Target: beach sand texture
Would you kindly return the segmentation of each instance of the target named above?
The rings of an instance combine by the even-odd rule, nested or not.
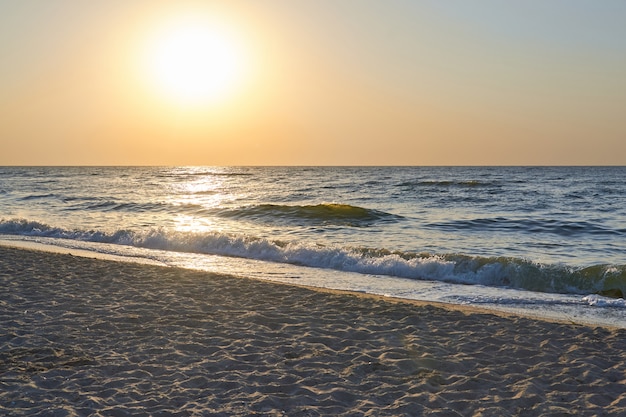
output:
[[[103,416],[154,415],[380,416],[384,415],[439,416],[626,416],[626,331],[589,327],[492,314],[458,308],[389,300],[385,298],[316,290],[173,268],[132,264],[0,247],[0,415]]]

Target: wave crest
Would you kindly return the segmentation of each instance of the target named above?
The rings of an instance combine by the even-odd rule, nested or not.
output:
[[[279,223],[317,225],[338,225],[359,227],[373,224],[379,221],[397,221],[402,217],[374,209],[370,209],[344,204],[327,203],[314,205],[288,205],[266,204],[242,207],[234,209],[225,209],[219,210],[218,215],[229,218],[248,219],[272,223]]]

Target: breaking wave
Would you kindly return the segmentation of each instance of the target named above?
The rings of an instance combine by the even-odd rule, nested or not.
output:
[[[0,234],[55,238],[114,244],[161,250],[229,256],[368,274],[390,276],[421,280],[431,280],[465,284],[515,288],[548,293],[597,294],[623,298],[626,293],[626,265],[598,265],[576,268],[560,265],[541,264],[518,258],[504,257],[482,257],[459,254],[436,254],[393,251],[383,249],[331,246],[325,246],[309,242],[279,241],[250,236],[219,233],[197,233],[173,231],[157,228],[141,232],[121,230],[110,233],[93,230],[67,230],[24,219],[0,220]],[[353,208],[346,208],[353,219],[355,215]],[[372,215],[365,211],[362,216]],[[330,208],[341,212],[341,208]],[[318,217],[328,215],[317,213]]]

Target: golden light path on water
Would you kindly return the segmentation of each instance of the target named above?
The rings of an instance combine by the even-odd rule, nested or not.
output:
[[[224,205],[230,197],[223,192],[224,185],[223,180],[219,175],[205,175],[205,171],[198,169],[197,172],[191,171],[188,180],[180,183],[174,183],[170,185],[171,190],[169,203],[175,206],[185,206],[191,208],[195,208],[197,213],[192,214],[184,213],[177,213],[172,220],[174,224],[174,230],[178,232],[199,234],[213,232],[218,232],[224,229],[213,217],[203,216],[201,211],[206,210],[216,209]]]

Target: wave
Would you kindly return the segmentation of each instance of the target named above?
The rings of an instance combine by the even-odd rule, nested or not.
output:
[[[396,186],[405,188],[424,187],[445,188],[452,187],[468,188],[481,187],[489,187],[500,186],[500,184],[492,181],[468,180],[418,180],[416,181],[405,181],[396,185]]]
[[[215,232],[207,233],[196,233],[173,231],[159,228],[143,231],[119,230],[109,233],[92,230],[69,230],[23,219],[0,220],[0,234],[69,239],[81,241],[98,242],[171,251],[231,256],[319,268],[325,268],[364,274],[383,275],[413,279],[514,288],[549,293],[594,294],[623,298],[626,293],[626,265],[597,265],[581,268],[535,263],[524,259],[505,257],[482,257],[457,254],[435,254],[392,251],[384,249],[327,246],[306,242],[287,242],[242,235],[234,235]]]
[[[180,204],[165,202],[140,202],[88,197],[66,196],[60,196],[56,194],[34,194],[22,198],[22,200],[41,200],[50,199],[61,200],[65,205],[60,209],[66,211],[113,212],[141,213],[152,212],[156,213],[189,214],[200,216],[217,217],[239,220],[245,220],[268,224],[310,226],[340,226],[363,227],[369,226],[379,222],[397,222],[403,217],[378,210],[337,203],[328,203],[313,205],[262,204],[228,208],[209,208],[199,204],[188,203]],[[212,190],[203,190],[194,194],[213,194]]]
[[[175,178],[180,179],[198,177],[229,177],[250,176],[254,176],[254,173],[242,171],[225,171],[205,170],[202,169],[198,170],[178,170],[170,171],[156,175],[157,177],[166,178]]]
[[[55,194],[47,193],[49,194],[34,194],[22,197],[18,200],[25,201],[35,200],[42,199],[46,199],[59,197]]]
[[[71,206],[65,209],[72,211],[80,211],[84,210],[89,211],[98,211],[102,212],[115,211],[130,212],[134,213],[141,212],[162,212],[193,211],[200,210],[202,207],[198,205],[192,204],[175,205],[167,203],[139,203],[127,202],[123,203],[117,201],[108,200],[104,201],[97,201],[95,202],[89,201]]]
[[[423,227],[442,229],[451,231],[466,230],[483,231],[487,230],[491,231],[495,230],[506,231],[520,231],[528,233],[549,233],[564,236],[569,236],[589,234],[596,235],[613,235],[618,236],[626,234],[626,229],[611,229],[600,224],[586,221],[568,221],[549,219],[510,219],[502,217],[495,218],[484,218],[452,221],[448,222],[430,223]]]
[[[199,177],[230,177],[249,176],[253,176],[253,173],[245,172],[221,172],[208,171],[204,172],[196,172],[178,173],[174,175],[170,175],[173,177],[182,178],[188,177],[186,178]]]
[[[247,206],[231,209],[218,209],[215,214],[222,217],[240,219],[248,219],[273,223],[278,223],[316,225],[336,225],[360,227],[367,226],[380,221],[397,221],[402,217],[374,209],[370,209],[344,204],[327,203],[314,205],[288,205],[266,204]]]

